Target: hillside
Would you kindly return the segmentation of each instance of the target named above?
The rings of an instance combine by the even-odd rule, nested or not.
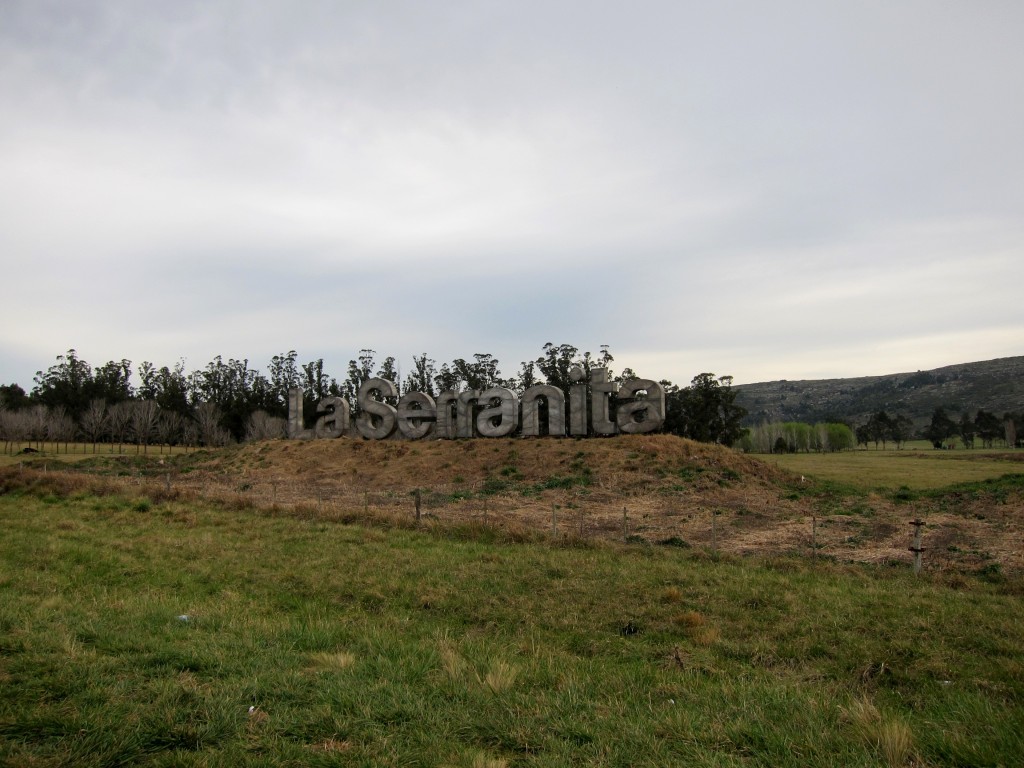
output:
[[[809,423],[832,420],[858,424],[865,423],[871,414],[880,410],[908,415],[919,428],[928,424],[935,406],[943,406],[953,417],[966,410],[972,413],[980,408],[1000,416],[1009,411],[1018,412],[1024,409],[1024,355],[987,361],[953,365],[931,370],[859,378],[764,382],[737,386],[737,403],[747,409],[746,425],[778,421],[800,421]]]
[[[1020,550],[1022,486],[1014,462],[1006,461],[1009,480],[920,494],[892,486],[840,487],[716,445],[699,443],[669,435],[634,435],[592,440],[512,439],[413,442],[349,440],[269,441],[177,455],[103,455],[68,463],[43,453],[0,471],[0,492],[37,483],[86,483],[107,493],[143,494],[149,503],[201,501],[258,513],[294,515],[307,519],[405,527],[419,525],[439,531],[468,530],[489,539],[520,540],[599,541],[713,549],[736,554],[809,553],[813,542],[820,555],[864,562],[909,562],[909,520],[919,516],[928,519],[929,567],[973,571],[991,566],[1024,569],[1024,551]],[[904,451],[900,460],[915,461],[915,452]],[[420,495],[420,521],[416,520],[416,494]]]

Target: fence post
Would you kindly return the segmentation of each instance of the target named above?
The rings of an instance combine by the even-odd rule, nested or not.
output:
[[[921,530],[924,524],[923,520],[915,519],[908,524],[914,526],[914,536],[913,545],[908,550],[914,553],[914,572],[916,576],[920,573],[922,566],[922,554],[925,549],[921,546],[922,540],[922,534]]]
[[[415,505],[415,518],[418,525],[421,519],[421,493],[419,488],[417,488],[414,493]]]
[[[628,543],[628,532],[627,509],[625,505],[623,507],[623,539],[624,543]]]

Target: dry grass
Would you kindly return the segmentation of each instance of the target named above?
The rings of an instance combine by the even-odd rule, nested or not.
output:
[[[503,758],[497,758],[479,752],[473,759],[471,764],[472,768],[507,768],[508,764],[507,760]]]
[[[518,668],[505,660],[498,659],[492,662],[483,679],[482,683],[494,693],[501,693],[509,690],[514,686],[519,674]]]
[[[866,698],[860,698],[841,712],[857,738],[876,751],[890,768],[908,765],[913,756],[913,738],[911,730],[907,724],[895,718],[884,718],[875,705]]]

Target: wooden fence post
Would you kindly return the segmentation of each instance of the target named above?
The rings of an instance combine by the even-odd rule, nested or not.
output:
[[[908,523],[915,528],[913,544],[908,550],[914,553],[914,572],[916,576],[920,573],[922,566],[922,554],[925,549],[921,546],[922,542],[922,534],[921,530],[924,525],[923,521],[918,518]]]

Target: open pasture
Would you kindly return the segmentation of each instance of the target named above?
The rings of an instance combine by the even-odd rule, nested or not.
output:
[[[758,457],[766,462],[809,478],[839,483],[866,490],[907,488],[915,490],[939,489],[959,483],[979,482],[1014,473],[1024,473],[1024,452],[1001,449],[937,450],[930,447],[895,450],[877,450],[873,449],[824,453],[773,454]]]
[[[141,496],[95,495],[63,485],[50,474],[45,482],[5,489],[0,504],[0,760],[12,765],[429,765],[477,767],[593,765],[794,766],[960,766],[1017,764],[1024,751],[1024,587],[1016,577],[995,580],[935,573],[915,578],[905,569],[848,565],[797,558],[735,558],[702,550],[633,545],[506,543],[490,528],[389,530]]]

